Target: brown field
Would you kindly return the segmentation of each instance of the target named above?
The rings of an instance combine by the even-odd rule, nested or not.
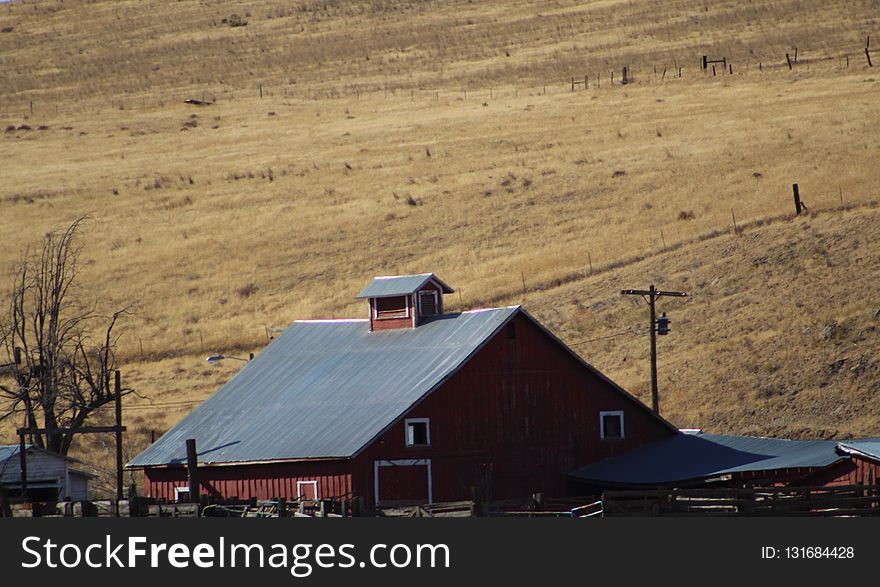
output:
[[[131,452],[174,423],[240,366],[207,367],[204,354],[259,352],[272,330],[298,318],[362,315],[354,294],[374,274],[434,271],[460,290],[450,301],[455,308],[522,303],[592,363],[647,401],[647,338],[634,335],[606,336],[645,327],[645,304],[619,296],[619,288],[657,285],[691,292],[692,299],[662,303],[673,319],[673,335],[660,339],[662,408],[672,423],[720,432],[806,436],[880,435],[878,308],[878,149],[880,145],[880,69],[866,67],[865,37],[879,33],[876,2],[406,2],[193,2],[48,0],[0,5],[0,48],[0,235],[0,293],[19,255],[48,231],[87,213],[83,295],[103,299],[105,309],[134,304],[120,347],[125,378],[141,393],[127,414]],[[701,54],[729,58],[734,74],[698,70]],[[794,181],[810,211],[809,217],[791,220]],[[105,438],[83,439],[79,452],[99,460]],[[589,87],[572,92],[569,78],[589,75]],[[620,86],[621,66],[628,65],[636,81]],[[210,107],[184,105],[184,98],[216,100]],[[789,71],[784,55],[798,47],[798,60]],[[249,24],[228,27],[234,12]],[[744,232],[732,233],[733,213]]]

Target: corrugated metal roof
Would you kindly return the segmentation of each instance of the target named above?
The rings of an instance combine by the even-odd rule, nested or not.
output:
[[[846,453],[863,455],[876,460],[880,460],[880,438],[875,439],[869,439],[840,442],[839,447],[841,451]]]
[[[146,466],[185,462],[185,440],[195,437],[200,462],[211,463],[338,457],[352,456],[432,389],[448,377],[521,309],[514,307],[441,315],[416,328],[370,332],[367,320],[297,321],[218,391],[132,461],[128,466]]]
[[[386,297],[411,294],[419,289],[430,280],[434,280],[442,289],[444,293],[452,293],[455,291],[432,273],[425,274],[398,276],[383,276],[375,277],[357,296],[357,298],[363,298]]]
[[[791,440],[759,437],[704,434],[679,434],[636,449],[621,456],[608,459],[580,469],[570,475],[574,479],[587,482],[628,485],[660,485],[742,472],[804,467],[824,467],[844,458],[836,450],[838,441],[808,440]]]
[[[2,463],[8,459],[18,454],[19,447],[18,443],[14,445],[0,445],[0,466],[2,466]]]

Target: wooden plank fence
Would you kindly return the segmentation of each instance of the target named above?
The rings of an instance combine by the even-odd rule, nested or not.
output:
[[[607,491],[602,496],[604,516],[804,516],[819,517],[852,516],[880,516],[880,485],[855,485],[835,487],[788,487],[644,490]]]

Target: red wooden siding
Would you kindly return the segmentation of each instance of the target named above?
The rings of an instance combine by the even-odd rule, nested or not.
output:
[[[218,498],[259,499],[269,499],[276,497],[297,499],[297,481],[317,481],[318,496],[322,499],[350,499],[352,495],[351,488],[350,461],[335,460],[331,461],[304,461],[284,463],[221,466],[215,465],[199,467],[200,493]],[[185,467],[168,467],[164,468],[146,468],[145,473],[144,492],[147,496],[171,501],[175,499],[174,487],[186,487],[188,483]]]
[[[353,492],[374,503],[373,470],[375,460],[432,459],[433,501],[469,499],[471,486],[488,499],[519,498],[538,491],[557,496],[567,493],[566,474],[585,465],[675,433],[652,416],[650,412],[586,368],[529,319],[518,314],[511,330],[504,328],[439,389],[419,403],[353,460]],[[430,418],[430,447],[405,447],[404,419],[411,417]],[[599,412],[623,410],[625,439],[604,441],[600,439]]]
[[[861,484],[868,485],[875,485],[880,479],[880,462],[857,455],[852,455],[850,459],[835,464],[806,478],[797,484],[805,484],[813,486],[824,486],[829,487]]]
[[[380,482],[379,499],[380,503],[385,506],[416,505],[428,503],[429,499],[428,485],[429,481],[429,466],[427,462],[419,461],[414,464],[407,462],[385,462],[383,466],[377,467]]]

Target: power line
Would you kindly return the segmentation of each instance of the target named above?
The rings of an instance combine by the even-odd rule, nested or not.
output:
[[[185,407],[189,405],[195,405],[201,403],[201,400],[194,400],[190,401],[185,401],[164,403],[148,404],[142,404],[131,406],[126,406],[125,410],[142,410],[158,408],[162,408]]]
[[[624,331],[587,340],[584,340],[567,344],[571,347],[607,339],[620,336],[629,335],[642,335],[646,334],[642,331],[627,330],[629,331]]]

